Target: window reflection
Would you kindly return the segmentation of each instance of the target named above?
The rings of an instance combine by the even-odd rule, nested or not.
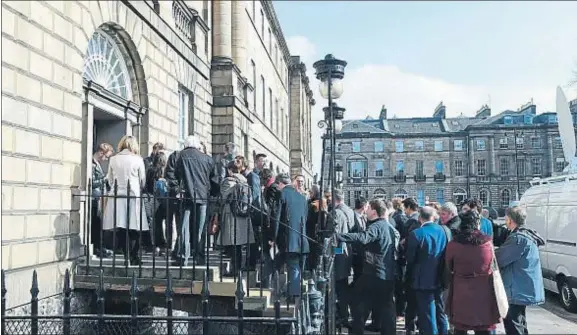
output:
[[[360,178],[367,177],[367,165],[368,165],[366,160],[354,160],[352,161],[348,161],[348,177],[353,178]]]

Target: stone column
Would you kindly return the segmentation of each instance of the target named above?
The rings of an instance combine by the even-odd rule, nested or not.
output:
[[[212,3],[214,12],[213,31],[213,56],[215,57],[232,58],[232,50],[231,21],[232,17],[231,13],[232,9],[232,4],[236,2],[225,0],[214,0]]]
[[[495,144],[495,140],[494,137],[489,137],[488,142],[489,140],[489,169],[488,174],[495,173],[496,173],[495,164],[496,166],[495,157],[495,152],[494,148]]]
[[[248,18],[245,9],[246,5],[246,1],[239,0],[228,2],[232,4],[232,19],[231,34],[232,56],[234,62],[241,71],[241,72],[245,78],[248,74],[247,63],[247,48],[248,40],[247,36],[248,26]]]
[[[468,168],[467,175],[472,174],[476,174],[474,162],[475,161],[474,157],[475,155],[474,153],[476,148],[475,145],[475,140],[474,138],[470,138],[469,143],[469,151],[468,164]]]
[[[547,133],[546,137],[547,143],[547,153],[549,157],[548,163],[549,161],[548,167],[550,175],[553,176],[554,171],[555,172],[554,168],[556,159],[553,152],[553,139],[552,134],[548,133]],[[543,175],[546,176],[547,171],[543,171]]]

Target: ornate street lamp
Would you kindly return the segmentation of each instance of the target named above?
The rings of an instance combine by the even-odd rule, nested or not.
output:
[[[330,139],[330,160],[328,177],[330,181],[331,191],[332,208],[335,208],[335,193],[337,182],[337,173],[335,151],[336,153],[336,132],[341,130],[345,109],[337,106],[333,101],[341,97],[343,93],[343,84],[344,72],[347,62],[342,60],[337,59],[331,54],[327,54],[325,58],[314,63],[313,66],[316,71],[316,78],[320,80],[320,93],[322,97],[328,100],[328,106],[323,109],[324,113],[324,119],[318,123],[319,128],[327,128],[326,133],[323,137],[323,150],[321,166],[321,173],[320,194],[323,194],[324,163],[325,157],[325,140]],[[329,318],[327,328],[328,334],[336,334],[336,328],[335,311],[336,302],[334,272],[334,268],[330,274],[330,284],[328,306],[328,314]],[[319,214],[319,224],[323,224],[320,221],[322,216]]]

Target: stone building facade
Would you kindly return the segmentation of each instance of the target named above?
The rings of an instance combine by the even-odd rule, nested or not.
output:
[[[484,204],[499,209],[504,208],[530,186],[529,181],[537,177],[545,177],[559,174],[566,165],[558,132],[556,114],[549,112],[536,115],[536,105],[529,103],[514,111],[508,110],[493,116],[489,107],[484,106],[472,117],[446,118],[446,106],[440,103],[430,118],[390,118],[384,105],[378,118],[345,121],[342,132],[337,135],[337,165],[343,168],[342,186],[347,202],[352,205],[358,196],[371,197],[378,196],[389,199],[395,197],[415,197],[420,204],[430,201],[444,202],[448,201],[459,202],[469,196],[481,199]],[[577,126],[576,100],[570,103],[574,122]],[[324,166],[328,166],[328,155]]]
[[[311,186],[313,181],[312,156],[311,110],[315,103],[312,91],[309,86],[309,78],[306,74],[306,65],[301,61],[299,56],[291,56],[290,83],[290,95],[291,99],[290,112],[290,143],[291,175],[304,175],[307,187]]]
[[[89,180],[92,154],[97,144],[107,142],[116,145],[123,135],[131,134],[139,138],[141,155],[146,156],[155,142],[162,142],[170,150],[179,149],[187,134],[194,133],[206,144],[209,153],[219,154],[226,142],[232,141],[250,161],[255,153],[266,152],[274,170],[289,171],[291,163],[289,117],[290,55],[271,2],[267,1],[2,1],[2,269],[7,270],[8,307],[28,302],[32,270],[37,269],[41,298],[60,293],[65,271],[83,251],[84,235],[83,204],[80,200]]]

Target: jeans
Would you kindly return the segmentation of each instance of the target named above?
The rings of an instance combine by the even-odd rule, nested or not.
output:
[[[526,306],[520,305],[509,304],[509,309],[506,317],[503,321],[504,327],[507,335],[514,335],[529,334],[528,332],[526,314]]]
[[[204,250],[202,242],[205,231],[207,204],[187,204],[185,207],[182,219],[177,227],[178,239],[177,237],[176,255],[180,260],[184,266],[188,265],[188,259],[190,258],[192,249],[197,260],[200,258],[204,258]],[[191,241],[193,244],[191,247]]]
[[[291,253],[278,253],[273,261],[270,257],[267,250],[265,253],[265,257],[264,272],[261,280],[261,284],[264,287],[270,287],[272,276],[275,271],[279,271],[286,261],[288,274],[287,292],[287,296],[291,296],[295,297],[301,295],[301,284],[304,266],[305,267],[307,255],[305,254]]]
[[[448,334],[448,319],[444,311],[444,302],[442,296],[442,290],[415,290],[415,294],[417,301],[419,331],[425,334],[439,334],[443,335]]]
[[[353,292],[355,301],[354,305],[351,310],[353,315],[353,334],[358,335],[363,335],[366,321],[369,313],[371,309],[379,321],[375,326],[379,328],[382,335],[396,334],[396,323],[394,297],[394,281],[380,279],[372,275],[361,275]]]

